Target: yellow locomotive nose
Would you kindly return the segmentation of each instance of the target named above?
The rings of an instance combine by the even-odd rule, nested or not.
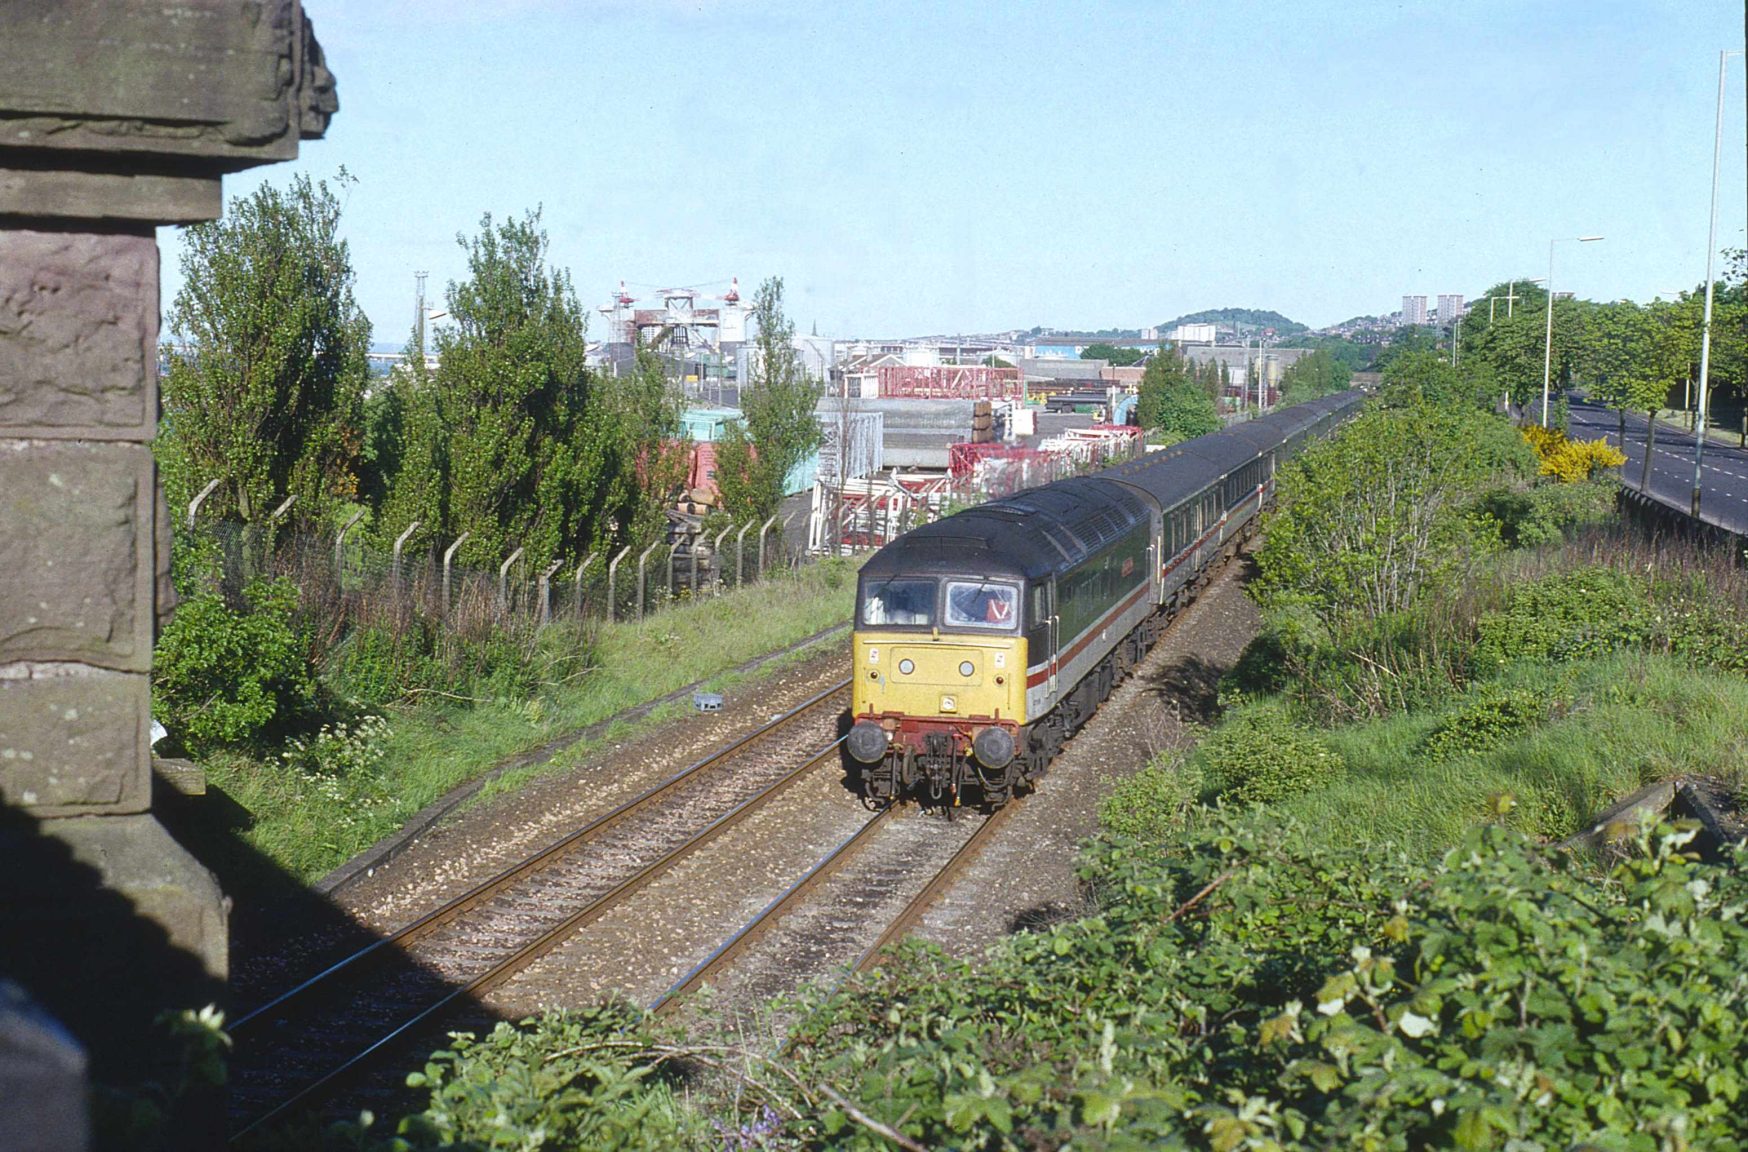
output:
[[[1024,724],[1025,639],[1010,635],[975,637],[963,635],[900,634],[867,632],[855,637],[855,662],[862,671],[855,679],[854,715],[858,718],[889,716],[968,718],[994,718]]]

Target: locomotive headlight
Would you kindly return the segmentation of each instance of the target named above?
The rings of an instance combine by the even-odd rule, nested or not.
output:
[[[915,668],[914,662],[907,658],[901,660],[898,665],[898,669],[901,674],[909,675],[914,672]]]
[[[962,662],[959,666],[959,670],[962,676],[967,677],[971,677],[975,672],[975,664],[971,661],[967,660]]]
[[[876,764],[885,756],[889,742],[887,734],[878,724],[864,720],[853,725],[846,737],[846,748],[852,758],[864,764]]]
[[[978,762],[987,768],[998,769],[1006,766],[1014,758],[1015,744],[1013,737],[1006,729],[992,726],[979,731],[973,743],[973,752]]]

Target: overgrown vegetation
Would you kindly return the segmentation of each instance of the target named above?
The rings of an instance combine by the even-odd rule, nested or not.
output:
[[[892,1148],[1156,1148],[1233,1150],[1341,1147],[1493,1149],[1731,1147],[1748,1138],[1739,1051],[1748,1037],[1748,987],[1738,977],[1748,957],[1748,853],[1723,866],[1697,862],[1687,851],[1692,831],[1652,827],[1638,833],[1635,854],[1603,876],[1497,822],[1474,827],[1444,856],[1315,831],[1263,809],[1248,815],[1220,812],[1166,853],[1126,837],[1108,837],[1089,854],[1083,874],[1103,897],[1098,915],[1015,937],[974,962],[908,944],[873,977],[812,1003],[782,1056],[736,1046],[685,1046],[618,1008],[502,1026],[486,1037],[461,1037],[413,1079],[432,1091],[429,1109],[401,1122],[398,1148]],[[388,1148],[390,1140],[350,1125],[330,1132],[331,1147]]]
[[[312,670],[336,720],[283,744],[267,742],[207,754],[209,784],[247,814],[238,842],[202,852],[222,873],[242,867],[234,854],[258,855],[295,877],[311,881],[396,829],[423,806],[502,761],[559,735],[600,723],[698,679],[716,677],[755,654],[776,650],[848,619],[854,575],[850,562],[830,559],[763,583],[682,605],[643,620],[590,628],[555,624],[495,660],[486,654],[477,679],[439,679],[442,688],[379,695],[378,686],[403,674],[373,667],[402,658],[385,633],[363,631],[334,649]],[[596,746],[574,746],[555,759],[547,770],[569,767]],[[379,636],[381,647],[360,650],[353,641]],[[363,698],[341,694],[362,685]],[[609,730],[605,738],[622,739],[624,732]]]

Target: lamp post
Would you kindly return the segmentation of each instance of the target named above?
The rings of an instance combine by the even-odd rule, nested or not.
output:
[[[1605,238],[1599,235],[1551,239],[1549,243],[1549,271],[1547,279],[1547,301],[1544,364],[1540,424],[1544,429],[1549,424],[1549,396],[1551,365],[1552,308],[1554,297],[1553,262],[1555,245],[1563,240],[1585,243],[1601,241]]]
[[[1727,62],[1729,56],[1741,54],[1736,51],[1720,51],[1718,93],[1714,150],[1714,171],[1712,184],[1705,281],[1705,299],[1702,326],[1702,345],[1695,424],[1695,452],[1690,511],[1696,519],[1700,513],[1704,451],[1706,432],[1710,343],[1710,333],[1713,311],[1713,264],[1718,211],[1717,202]]]

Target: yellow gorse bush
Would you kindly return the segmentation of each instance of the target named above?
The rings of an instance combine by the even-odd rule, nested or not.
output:
[[[1608,444],[1605,438],[1593,440],[1572,440],[1562,431],[1530,425],[1520,429],[1524,439],[1535,451],[1538,457],[1540,474],[1554,477],[1561,482],[1570,483],[1589,479],[1599,470],[1622,466],[1626,461],[1624,454]]]

